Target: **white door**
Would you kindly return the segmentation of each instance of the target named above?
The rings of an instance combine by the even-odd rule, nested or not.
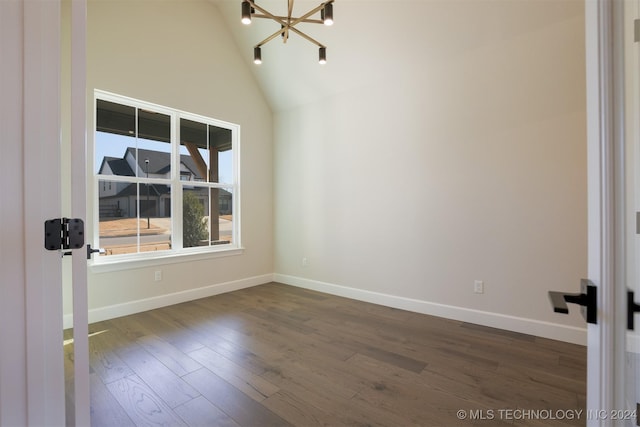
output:
[[[64,189],[70,193],[71,206],[70,217],[86,219],[86,102],[87,98],[86,83],[86,0],[74,0],[64,5],[69,7],[63,12],[69,15],[63,22],[71,27],[66,29],[69,35],[68,56],[63,55],[68,61],[69,76],[62,76],[67,79],[62,85],[69,91],[62,96],[68,96],[69,113],[63,117],[66,121],[63,126],[68,127],[70,142],[70,159],[66,159],[70,165],[70,188]],[[72,395],[72,402],[68,402],[67,425],[82,426],[90,426],[89,354],[88,332],[87,250],[74,251],[72,261],[71,287],[72,291],[74,356],[73,361],[74,380],[73,389],[66,394]]]
[[[44,247],[44,220],[61,217],[60,191],[60,5],[59,1],[27,1],[5,0],[0,2],[0,179],[1,186],[0,221],[2,231],[0,247],[0,425],[65,425],[62,337],[61,262],[59,253],[47,251]]]
[[[628,425],[637,425],[637,414],[640,410],[640,313],[634,313],[640,303],[640,0],[629,0],[624,3],[623,20],[624,71],[625,119],[625,165],[626,201],[625,205],[626,221],[625,235],[627,252],[624,279],[620,284],[619,290],[626,297],[623,302],[628,304],[627,310],[621,310],[626,314],[623,320],[626,325],[625,333],[620,336],[627,349],[622,359],[624,368],[621,374],[625,382],[617,403],[623,410],[622,415],[636,413],[635,422]]]
[[[61,101],[61,64],[65,55],[61,54],[61,2],[57,0],[0,0],[0,181],[1,185],[0,222],[2,231],[0,241],[0,379],[0,425],[62,426],[66,424],[89,425],[88,356],[86,325],[86,256],[83,248],[75,250],[73,258],[75,283],[74,307],[85,315],[79,315],[75,325],[80,344],[76,348],[76,408],[66,414],[63,359],[62,276],[62,259],[60,251],[47,251],[44,244],[44,221],[61,217],[61,131],[63,120]],[[72,90],[71,109],[75,111],[72,121],[74,164],[73,169],[84,174],[85,96],[84,71],[84,0],[73,0],[75,41],[72,56]],[[83,217],[85,203],[84,180],[75,173],[72,181],[83,187],[74,187],[72,216]]]
[[[637,402],[640,402],[638,391],[640,380],[636,353],[633,345],[635,333],[627,331],[627,287],[637,286],[640,266],[637,229],[640,225],[636,212],[640,211],[640,181],[637,177],[640,172],[640,141],[638,137],[638,103],[640,99],[637,84],[639,76],[637,43],[631,56],[634,43],[632,11],[637,12],[638,0],[614,1],[602,0],[594,1],[586,0],[588,162],[589,264],[589,278],[597,287],[597,324],[588,325],[587,426],[638,425]]]

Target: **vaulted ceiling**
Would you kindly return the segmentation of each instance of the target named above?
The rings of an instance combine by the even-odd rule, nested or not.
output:
[[[308,103],[359,87],[365,87],[390,77],[404,80],[428,78],[430,65],[448,57],[530,31],[541,25],[548,25],[548,14],[541,11],[553,8],[559,22],[574,11],[566,5],[570,2],[496,0],[335,0],[334,5],[334,25],[330,27],[314,24],[300,24],[300,29],[327,46],[327,65],[318,65],[318,48],[293,33],[285,45],[278,37],[262,47],[263,64],[257,66],[253,64],[253,46],[278,29],[278,24],[270,20],[254,19],[251,25],[246,26],[240,23],[241,0],[210,0],[219,8],[238,47],[255,74],[272,108],[277,111]],[[288,0],[258,0],[260,5],[275,14],[286,15]],[[295,0],[293,16],[299,16],[319,5],[321,1]]]

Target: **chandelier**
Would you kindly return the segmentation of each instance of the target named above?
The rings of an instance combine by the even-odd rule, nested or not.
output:
[[[329,26],[333,24],[333,0],[328,0],[304,14],[298,18],[292,16],[294,0],[288,0],[288,12],[287,16],[278,16],[271,13],[258,5],[252,0],[242,0],[242,23],[246,25],[250,24],[253,18],[257,18],[270,19],[280,24],[280,29],[254,46],[254,63],[258,64],[262,64],[261,51],[261,47],[265,44],[281,35],[284,43],[289,39],[290,31],[302,37],[308,41],[318,46],[319,50],[319,64],[326,64],[326,47],[294,26],[300,23],[304,23],[323,24]],[[320,13],[320,19],[311,17],[318,12]]]

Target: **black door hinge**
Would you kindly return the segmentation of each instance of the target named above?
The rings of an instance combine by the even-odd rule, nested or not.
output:
[[[44,245],[45,249],[53,251],[55,250],[78,249],[84,247],[84,223],[82,219],[57,218],[45,221],[44,225],[45,233]],[[62,255],[70,255],[70,252],[66,252]]]

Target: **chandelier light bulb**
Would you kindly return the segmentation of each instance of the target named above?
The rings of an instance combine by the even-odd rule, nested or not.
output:
[[[254,50],[254,63],[258,65],[262,63],[261,54],[261,48],[259,47],[255,47]]]
[[[249,2],[245,0],[245,1],[242,2],[242,11],[241,9],[242,15],[241,22],[246,25],[249,25],[251,22],[251,6]]]
[[[319,50],[319,64],[323,65],[326,64],[327,60],[326,59],[326,47],[320,47]]]
[[[332,3],[327,3],[324,7],[321,12],[322,18],[324,25],[329,26],[333,25],[333,7]]]

